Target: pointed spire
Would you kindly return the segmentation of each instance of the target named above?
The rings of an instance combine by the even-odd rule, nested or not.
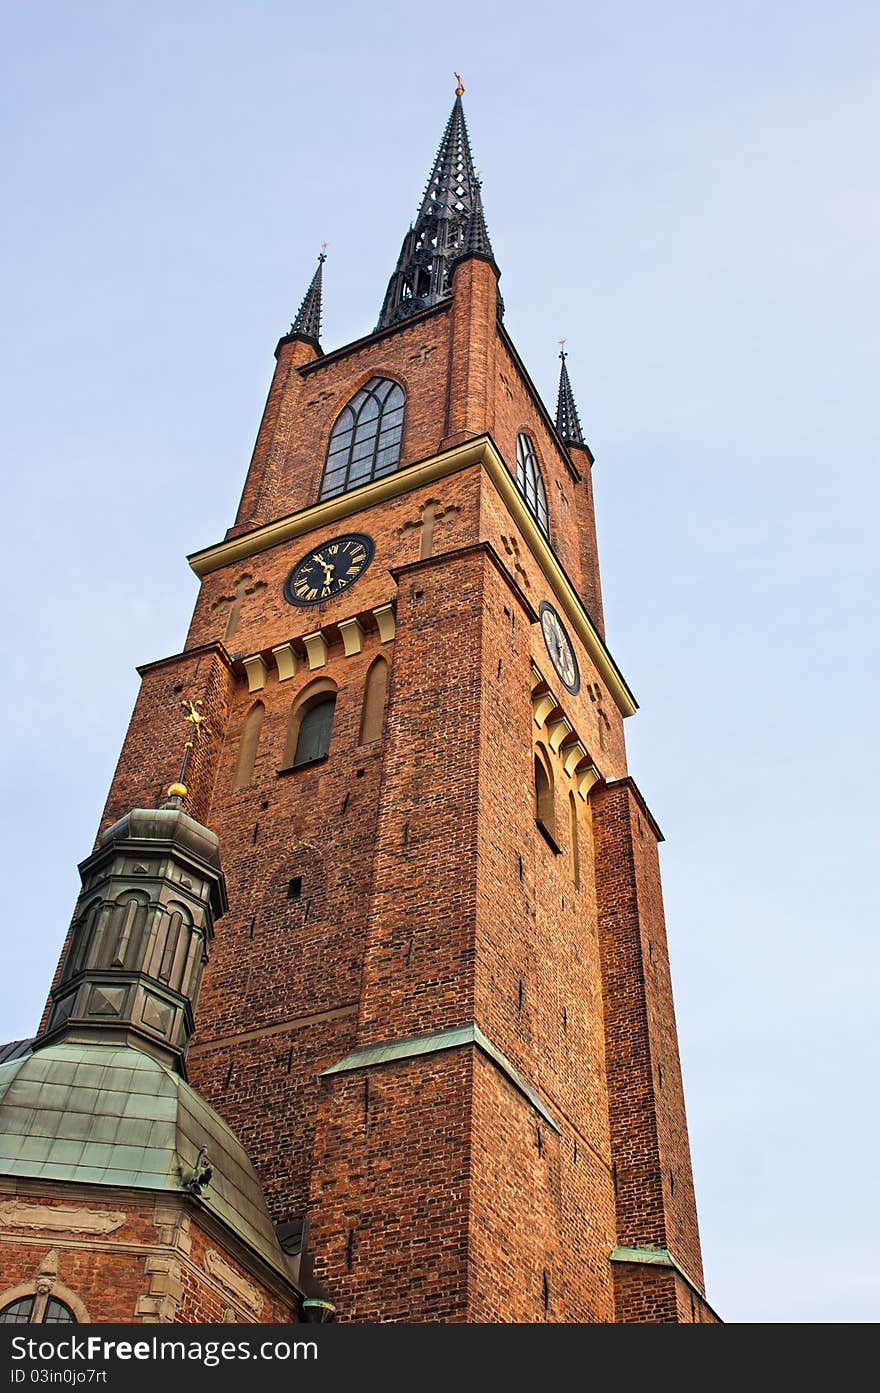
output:
[[[308,289],[288,333],[312,341],[318,348],[321,329],[322,303],[322,278],[323,264],[326,259],[326,252],[323,248],[318,257],[318,265]]]
[[[474,255],[495,263],[494,255],[486,225],[481,193],[481,182],[478,178],[475,186],[473,211],[468,222],[463,249],[457,260]]]
[[[377,328],[387,327],[439,302],[451,293],[451,267],[464,255],[477,255],[494,261],[483,214],[479,182],[474,166],[462,104],[463,85],[458,74],[455,99],[425,190],[416,220],[405,236],[397,265],[389,283]]]
[[[564,349],[565,340],[561,340],[560,360],[561,366],[556,415],[556,431],[565,444],[586,448],[582,430],[575,403],[566,364],[567,355]]]

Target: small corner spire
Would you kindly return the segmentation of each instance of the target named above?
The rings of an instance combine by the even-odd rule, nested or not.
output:
[[[311,282],[288,333],[309,340],[319,347],[322,313],[322,281],[323,265],[326,260],[326,249],[328,244],[324,242],[318,257],[318,264]]]
[[[471,256],[477,256],[495,263],[494,255],[485,221],[485,216],[481,193],[481,182],[478,177],[475,187],[473,211],[469,220],[461,255],[458,259]]]
[[[556,425],[557,433],[565,444],[586,448],[582,430],[572,390],[566,363],[565,338],[560,341],[560,354],[561,366],[556,415]]]

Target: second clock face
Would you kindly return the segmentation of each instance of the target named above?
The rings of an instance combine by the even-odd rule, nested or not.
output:
[[[581,680],[578,665],[570,638],[557,612],[549,602],[543,601],[539,607],[539,615],[546,646],[556,671],[567,690],[576,695],[580,689]]]
[[[366,534],[345,534],[328,541],[306,555],[293,567],[284,585],[284,598],[291,604],[302,607],[320,603],[334,597],[357,581],[369,565],[374,553],[374,540]]]

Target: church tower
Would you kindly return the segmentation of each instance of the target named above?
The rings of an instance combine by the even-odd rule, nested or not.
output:
[[[312,1289],[345,1321],[686,1322],[717,1319],[706,1303],[660,890],[657,823],[627,769],[623,724],[637,704],[605,641],[591,483],[592,457],[582,430],[563,354],[555,418],[542,402],[508,333],[459,87],[415,222],[407,232],[373,332],[338,349],[321,347],[323,256],[294,321],[276,348],[276,365],[237,515],[225,537],[189,557],[201,585],[184,651],[148,664],[101,823],[102,833],[132,809],[158,806],[178,764],[176,709],[193,700],[204,719],[188,768],[186,813],[219,838],[229,907],[217,924],[186,1061],[187,1080],[240,1138],[258,1175],[283,1249],[297,1252]],[[63,955],[52,1001],[65,1000]]]

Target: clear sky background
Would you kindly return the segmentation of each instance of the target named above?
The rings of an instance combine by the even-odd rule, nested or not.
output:
[[[873,1221],[877,1176],[877,852],[878,170],[880,13],[874,0],[556,3],[382,4],[141,0],[5,2],[0,35],[4,189],[0,431],[4,469],[2,751],[6,818],[0,1040],[33,1033],[77,893],[76,862],[89,852],[138,686],[134,666],[180,649],[197,589],[184,554],[220,539],[236,508],[281,334],[288,328],[326,238],[325,349],[370,331],[453,100],[453,67],[464,73],[466,110],[513,339],[552,408],[562,336],[594,467],[609,644],[642,705],[627,725],[631,769],[668,838],[660,852],[709,1298],[728,1321],[877,1321],[880,1299]]]

